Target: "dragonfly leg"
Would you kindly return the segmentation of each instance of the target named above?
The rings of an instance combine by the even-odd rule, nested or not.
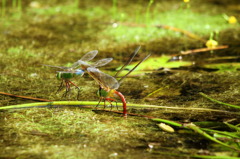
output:
[[[63,86],[64,81],[63,79],[59,87],[58,88],[57,92],[55,93],[57,93],[63,89],[64,85]]]
[[[63,95],[63,97],[66,97],[68,93],[69,95],[70,91],[70,85],[68,80],[65,80],[66,91],[65,92]]]
[[[106,99],[104,99],[104,105],[103,109],[107,108],[106,107]]]
[[[111,108],[112,111],[112,101],[114,100],[109,100],[109,98],[103,98],[104,100],[104,108],[103,109],[107,108],[106,107],[106,101],[110,104]]]
[[[65,89],[66,89],[64,94],[63,92],[62,98],[65,97],[66,97],[67,91],[67,83],[64,79],[65,85]]]
[[[79,101],[80,89],[77,85],[70,81],[68,82],[73,85],[73,87],[74,85],[76,89],[78,89],[77,101],[78,99]]]
[[[103,98],[100,98],[98,104],[95,106],[96,110],[99,105]]]
[[[110,104],[111,108],[111,111],[113,106],[112,105],[112,101],[111,101],[106,98],[105,101],[106,101]]]
[[[70,98],[71,92],[71,87],[69,81],[67,82],[68,86],[68,100]]]
[[[80,100],[80,88],[78,88],[77,100]]]
[[[107,100],[111,105],[111,111],[112,109],[112,102],[116,102],[116,106],[118,111],[117,103],[115,99],[109,98],[105,98],[105,100]]]
[[[117,101],[115,101],[117,110],[120,110],[118,108]]]

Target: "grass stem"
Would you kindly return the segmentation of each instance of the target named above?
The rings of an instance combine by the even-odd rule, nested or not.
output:
[[[240,109],[240,106],[230,104],[219,101],[215,99],[211,98],[205,94],[201,92],[199,94],[204,97],[208,99],[213,102],[227,106],[235,108]]]
[[[2,0],[1,7],[1,17],[3,18],[5,16],[6,12],[6,0]]]
[[[149,1],[146,12],[146,24],[149,25],[150,25],[150,8],[154,2],[154,0],[149,0]]]

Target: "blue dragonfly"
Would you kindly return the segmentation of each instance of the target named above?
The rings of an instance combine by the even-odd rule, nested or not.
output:
[[[62,81],[57,91],[57,93],[63,89],[65,84],[66,92],[62,95],[65,97],[70,93],[71,89],[71,85],[78,89],[77,99],[79,100],[80,90],[80,89],[76,84],[71,81],[72,78],[80,76],[80,77],[83,76],[88,67],[90,67],[94,68],[103,66],[107,64],[112,61],[112,58],[106,58],[99,60],[92,64],[87,63],[92,60],[98,53],[98,52],[96,49],[85,54],[81,59],[74,63],[73,64],[71,67],[57,66],[47,65],[43,65],[46,66],[61,69],[61,71],[57,71],[56,77],[58,78],[56,79],[62,80]],[[85,65],[81,69],[78,67]]]

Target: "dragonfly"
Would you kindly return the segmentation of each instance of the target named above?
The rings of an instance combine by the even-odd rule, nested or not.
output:
[[[135,50],[130,56],[129,60],[127,61],[115,75],[114,77],[107,74],[99,70],[98,68],[94,67],[88,67],[87,70],[88,74],[96,81],[99,86],[99,89],[97,93],[99,97],[100,98],[97,107],[101,101],[104,100],[104,108],[107,100],[110,104],[114,101],[116,101],[115,97],[119,97],[121,100],[123,108],[123,116],[126,117],[127,117],[127,107],[126,100],[123,94],[117,90],[124,79],[133,71],[144,61],[150,56],[150,54],[148,55],[144,58],[137,64],[125,75],[118,80],[116,79],[118,75],[126,66],[130,64],[140,48],[140,46],[135,49]]]
[[[94,68],[98,67],[103,66],[112,61],[112,58],[107,58],[99,60],[92,64],[88,64],[88,62],[92,60],[98,53],[98,52],[96,49],[85,54],[81,59],[74,63],[73,64],[71,67],[57,66],[47,65],[43,65],[46,66],[60,69],[63,71],[57,71],[56,77],[58,78],[56,79],[62,80],[62,81],[57,91],[58,92],[64,88],[64,83],[65,85],[66,90],[65,93],[62,95],[65,96],[69,93],[71,89],[71,85],[75,87],[78,91],[77,99],[79,100],[80,90],[80,89],[76,84],[71,81],[72,78],[79,76],[83,76],[85,72],[88,67],[94,67]],[[81,67],[84,69],[79,69],[79,67],[80,65],[85,67]]]

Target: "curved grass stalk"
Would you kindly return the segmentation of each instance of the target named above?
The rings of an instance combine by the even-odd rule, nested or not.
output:
[[[149,1],[146,12],[146,24],[149,25],[150,19],[150,8],[154,2],[154,0],[149,0]]]
[[[190,155],[184,154],[174,153],[174,152],[172,149],[173,153],[170,153],[171,149],[167,148],[169,149],[166,148],[164,148],[170,151],[165,151],[151,150],[151,153],[159,155],[168,156],[172,156],[189,158],[193,158],[208,159],[239,159],[239,157],[223,156],[219,156],[218,154],[218,156],[202,155]]]
[[[22,11],[22,0],[18,0],[17,7],[20,14]]]
[[[97,105],[98,103],[99,102],[91,101],[50,101],[46,102],[40,102],[23,104],[4,106],[0,107],[0,110],[24,108],[39,107],[46,107],[63,106],[73,106],[86,107],[86,108],[90,106],[93,107]],[[212,109],[204,108],[200,108],[182,107],[172,107],[166,106],[150,105],[140,104],[128,103],[128,107],[131,108],[153,108],[164,109],[183,110],[187,110],[206,111],[218,112],[229,113],[237,113],[235,112],[231,112],[223,110]],[[99,106],[104,105],[104,104],[102,101]],[[117,106],[121,106],[121,104],[117,104]]]
[[[208,156],[198,155],[194,155],[189,157],[204,159],[239,159],[239,157],[224,156]]]
[[[113,15],[113,19],[115,20],[119,20],[115,18],[117,18],[117,6],[118,0],[112,0],[112,5]]]
[[[188,124],[185,124],[184,127],[195,131],[197,133],[208,139],[221,145],[235,150],[239,152],[240,152],[240,149],[237,148],[229,145],[213,137],[204,131],[204,130],[192,123]]]
[[[153,118],[152,120],[157,122],[161,122],[174,126],[178,127],[182,127],[183,125],[184,124],[180,123],[169,120],[157,118]]]
[[[201,128],[192,123],[186,124],[176,122],[169,120],[157,118],[152,118],[151,120],[159,122],[161,122],[174,126],[182,128],[190,129],[204,137],[212,141],[221,145],[232,149],[236,151],[240,152],[240,149],[236,147],[234,147],[223,142],[213,137],[204,131],[205,130],[204,128]],[[212,130],[210,129],[206,129],[208,131]]]
[[[1,5],[1,16],[3,19],[6,13],[6,0],[2,0]]]
[[[208,99],[212,101],[213,102],[224,105],[235,108],[240,109],[240,106],[230,104],[219,101],[215,99],[211,98],[205,94],[201,92],[199,94]]]
[[[98,103],[97,102],[87,101],[53,101],[51,102],[44,102],[30,103],[24,104],[12,105],[0,107],[0,110],[13,109],[25,108],[40,107],[46,107],[63,106],[76,106],[89,108],[89,106],[94,106]]]
[[[206,111],[219,112],[223,112],[228,113],[229,111],[214,109],[204,108],[200,108],[184,107],[174,107],[166,106],[150,105],[140,104],[128,103],[128,107],[137,108],[155,108],[168,109],[183,110],[191,110],[202,111]]]

